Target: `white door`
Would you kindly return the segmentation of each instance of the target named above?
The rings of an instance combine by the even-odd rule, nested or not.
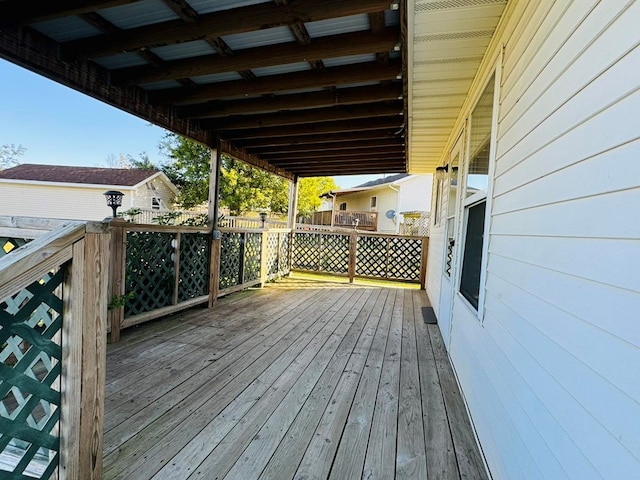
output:
[[[447,171],[448,179],[445,186],[446,205],[443,201],[443,207],[446,211],[444,250],[443,254],[444,258],[441,276],[441,286],[439,304],[438,321],[445,345],[448,349],[450,342],[450,338],[452,315],[452,306],[454,290],[455,266],[455,256],[457,251],[455,243],[457,226],[456,217],[457,207],[459,200],[459,166],[461,162],[463,135],[461,135],[450,153],[450,157]]]

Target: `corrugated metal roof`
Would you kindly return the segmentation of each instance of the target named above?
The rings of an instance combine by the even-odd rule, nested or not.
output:
[[[330,67],[360,63],[371,62],[376,60],[376,54],[363,54],[361,55],[354,55],[343,57],[339,57],[328,59],[326,59],[323,61],[326,67]]]
[[[213,54],[215,51],[210,44],[203,40],[196,40],[198,41],[187,42],[159,47],[151,49],[152,52],[165,61],[175,60],[180,59],[203,55]]]
[[[236,51],[244,49],[295,41],[295,38],[288,27],[277,27],[238,34],[223,36],[222,38],[232,50]]]
[[[127,29],[159,22],[171,20],[179,18],[165,3],[160,0],[144,0],[109,8],[97,11],[99,14],[119,28],[123,29]]]
[[[43,34],[59,42],[63,42],[75,39],[88,37],[100,34],[100,31],[88,23],[78,17],[74,16],[39,22],[32,25],[34,28]]]
[[[219,0],[212,2],[209,0],[189,0],[189,4],[200,14],[208,13],[212,12],[219,11],[251,5],[263,3],[270,3],[272,0]]]
[[[198,84],[203,84],[216,83],[235,80],[241,80],[242,78],[240,74],[236,72],[225,72],[223,73],[215,74],[199,76],[195,77],[191,77],[192,81]]]
[[[178,88],[182,86],[178,81],[174,80],[165,80],[167,81],[162,81],[149,83],[140,85],[145,89],[150,91],[154,90],[159,90],[171,88]]]
[[[256,76],[261,77],[286,73],[311,70],[310,65],[306,62],[300,62],[296,63],[267,67],[257,68],[252,69],[252,71]]]
[[[305,26],[309,34],[312,38],[316,38],[333,35],[366,30],[370,28],[370,24],[368,15],[353,15],[351,16],[305,23]]]
[[[94,61],[98,64],[108,69],[116,69],[144,65],[148,63],[148,62],[135,52],[129,52],[115,55],[96,59]]]

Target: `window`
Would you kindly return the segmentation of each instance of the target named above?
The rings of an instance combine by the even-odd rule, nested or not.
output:
[[[377,196],[372,196],[370,199],[370,209],[371,211],[375,211],[377,207]]]
[[[160,210],[161,206],[161,202],[160,198],[156,197],[152,197],[151,204],[151,208],[155,210]]]
[[[342,211],[346,211],[347,203],[345,202],[343,202],[339,204],[339,210]]]
[[[494,103],[495,75],[492,75],[485,89],[479,99],[470,117],[469,154],[463,182],[464,186],[464,198],[463,202],[465,225],[463,236],[464,241],[459,290],[461,294],[475,310],[479,310],[481,302],[480,298],[485,246],[485,225],[487,194],[489,183],[489,171]]]

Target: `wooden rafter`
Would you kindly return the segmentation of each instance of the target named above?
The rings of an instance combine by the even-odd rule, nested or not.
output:
[[[26,2],[22,0],[8,0],[0,3],[0,27],[15,25],[21,25],[60,18],[67,16],[78,15],[91,12],[102,9],[133,3],[139,0],[62,0],[37,2],[37,6],[33,4],[36,2]]]
[[[301,45],[296,42],[246,49],[231,56],[207,55],[168,62],[160,69],[152,65],[119,69],[112,72],[113,83],[134,84],[188,77],[194,77],[213,74],[245,70],[256,68],[295,63],[304,61],[348,56],[392,49],[398,40],[398,31],[390,31],[384,34],[377,35],[366,32],[356,32],[319,38],[309,45]]]
[[[403,148],[404,144],[403,139],[399,138],[382,138],[378,139],[373,139],[355,140],[343,142],[329,143],[316,143],[292,145],[286,145],[274,147],[261,147],[259,151],[262,158],[268,158],[269,155],[277,155],[298,152],[327,152],[349,150],[355,150],[372,148],[387,147],[391,146]],[[245,149],[251,153],[255,152],[250,148]]]
[[[100,36],[66,43],[63,48],[67,56],[82,58],[95,58],[146,47],[153,47],[242,33],[262,29],[293,25],[299,22],[309,22],[385,10],[389,5],[389,0],[297,0],[281,6],[270,3],[264,3],[201,15],[197,22],[186,23],[181,19],[130,29],[117,36],[108,38]]]
[[[350,141],[366,141],[376,139],[404,139],[397,134],[397,127],[391,128],[374,129],[366,131],[346,131],[338,133],[328,134],[314,134],[292,137],[270,137],[250,139],[238,139],[235,143],[240,146],[249,149],[261,150],[266,147],[272,147],[279,148],[284,146],[314,144],[314,143],[337,144]]]

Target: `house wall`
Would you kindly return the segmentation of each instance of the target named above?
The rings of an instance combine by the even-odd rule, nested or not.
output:
[[[397,184],[397,188],[401,188],[398,199],[398,212],[421,211],[430,212],[433,175],[419,175],[408,177],[405,181],[404,179]]]
[[[370,200],[372,196],[377,196],[378,227],[377,231],[380,233],[397,233],[397,223],[392,219],[386,218],[385,213],[389,210],[397,211],[397,197],[398,193],[385,185],[385,186],[361,192],[357,192],[338,196],[336,200],[337,205],[343,202],[347,202],[347,210],[362,211],[371,211],[370,204]]]
[[[488,206],[490,212],[484,310],[480,319],[459,294],[454,294],[451,337],[448,349],[493,479],[640,479],[640,277],[637,272],[640,261],[640,160],[640,50],[637,27],[640,17],[640,2],[580,0],[558,2],[542,0],[536,2],[510,1],[470,96],[477,98],[504,43],[493,184]],[[432,231],[428,279],[437,283],[442,254],[441,239]],[[457,124],[459,128],[471,109],[471,100]],[[433,302],[436,285],[429,285],[429,296]]]
[[[42,218],[55,218],[77,220],[101,220],[112,215],[111,208],[107,207],[103,194],[108,188],[80,188],[56,186],[31,185],[14,183],[2,183],[0,185],[0,210],[3,215],[38,217]],[[124,191],[123,206],[120,211],[127,208],[131,201],[130,191]]]
[[[133,198],[133,206],[141,208],[152,208],[152,198],[157,197],[161,199],[161,209],[170,209],[172,206],[174,197],[174,193],[164,181],[157,177],[139,187],[135,192]]]

